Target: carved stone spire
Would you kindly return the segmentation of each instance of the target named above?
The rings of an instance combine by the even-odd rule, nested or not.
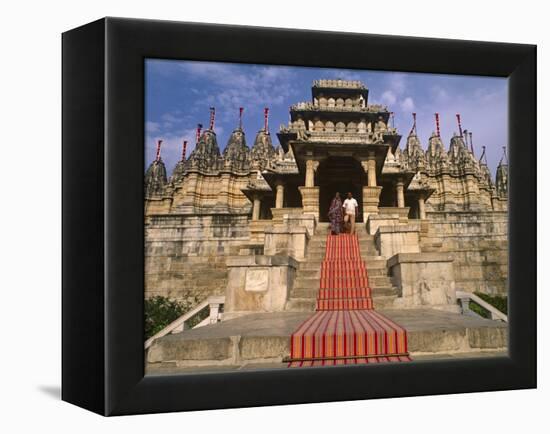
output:
[[[240,126],[233,131],[224,150],[223,155],[226,164],[230,164],[234,168],[241,170],[245,169],[248,166],[250,157],[250,152],[245,140],[245,134]]]
[[[407,168],[414,170],[424,167],[425,163],[425,155],[421,145],[421,143],[416,133],[416,128],[414,125],[409,135],[407,138],[407,142],[402,154],[403,158],[403,162]]]
[[[467,147],[462,136],[455,133],[452,137],[448,154],[448,158],[451,165],[451,169],[461,175],[465,171],[470,171],[478,172],[479,168],[478,163],[472,153]]]
[[[488,185],[491,186],[493,185],[490,169],[489,169],[486,157],[486,147],[482,145],[482,152],[481,156],[479,160],[480,172],[482,180]]]
[[[204,131],[200,137],[196,146],[189,158],[190,163],[192,167],[196,167],[203,170],[214,169],[217,167],[220,156],[220,153],[215,132],[209,129]]]
[[[502,197],[507,197],[508,189],[508,161],[506,153],[506,147],[503,147],[503,156],[502,156],[496,171],[496,186],[497,194]]]
[[[250,153],[251,161],[254,167],[262,170],[268,166],[275,156],[275,150],[272,144],[271,136],[268,131],[264,128],[258,132],[255,141]]]
[[[174,169],[170,180],[172,183],[176,183],[180,181],[184,178],[186,171],[186,157],[187,141],[183,141],[182,154],[180,161],[179,160]]]
[[[162,159],[159,154],[158,158],[153,161],[148,168],[145,174],[144,186],[145,188],[145,197],[157,196],[162,195],[164,191],[167,181],[166,170],[165,165]]]
[[[428,148],[426,152],[426,164],[428,169],[433,170],[442,166],[447,166],[447,155],[445,151],[443,143],[439,135],[432,131],[432,135],[429,139]]]

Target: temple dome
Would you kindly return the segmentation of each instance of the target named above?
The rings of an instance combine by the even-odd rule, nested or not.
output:
[[[245,135],[244,131],[240,128],[236,128],[232,133],[224,150],[223,155],[224,159],[228,160],[232,163],[243,165],[249,158],[249,149],[246,144]]]
[[[270,161],[274,158],[276,153],[272,143],[271,136],[265,129],[261,129],[256,136],[255,141],[250,153],[251,159],[254,163],[262,169],[266,167]]]
[[[217,164],[218,160],[220,156],[220,152],[215,132],[211,130],[205,130],[201,136],[195,148],[190,155],[189,159],[192,164],[199,167],[199,168],[206,169],[214,168]]]
[[[160,157],[158,160],[153,161],[146,171],[145,176],[145,193],[147,196],[156,195],[162,194],[162,193],[167,182],[166,168],[164,163]]]

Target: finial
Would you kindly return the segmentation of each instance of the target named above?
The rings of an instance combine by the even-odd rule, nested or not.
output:
[[[200,139],[201,132],[203,125],[199,123],[197,126],[196,139],[196,143],[198,143]]]
[[[156,161],[160,161],[161,148],[162,140],[158,140],[157,142],[156,155]]]
[[[483,164],[487,164],[486,155],[486,146],[482,146],[482,152],[481,156],[479,160],[479,162]]]
[[[209,128],[212,132],[214,130],[215,118],[215,107],[210,107],[210,123]]]
[[[459,134],[461,138],[463,137],[463,133],[462,129],[461,120],[460,114],[456,114],[457,121],[459,130]]]
[[[474,154],[473,136],[473,134],[470,130],[469,134],[470,144],[472,154]]]
[[[268,129],[268,120],[269,108],[265,107],[267,108],[264,108],[264,131],[267,133],[265,134],[269,134]]]
[[[410,132],[409,135],[417,135],[416,124],[416,113],[414,112],[412,113],[413,119],[413,124]]]
[[[437,137],[441,138],[440,133],[440,126],[439,117],[439,113],[435,113],[436,129],[436,133]]]
[[[186,160],[186,154],[187,144],[187,140],[184,140],[183,143],[182,156],[181,160],[184,161]]]
[[[508,165],[508,160],[506,150],[506,146],[503,146],[503,155],[500,161],[499,165],[503,165],[502,164],[504,160],[504,164]]]
[[[244,108],[242,107],[240,107],[239,110],[239,129],[243,130],[242,129],[242,120]]]
[[[466,129],[464,129],[464,141],[467,148],[468,146],[468,130]]]
[[[392,128],[395,128],[395,124],[394,113],[393,111],[390,112],[390,116],[391,124]]]

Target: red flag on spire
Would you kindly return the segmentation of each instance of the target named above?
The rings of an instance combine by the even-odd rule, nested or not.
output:
[[[460,137],[463,137],[463,133],[462,128],[460,114],[456,114],[457,121],[459,130],[459,133]]]
[[[414,135],[417,135],[416,126],[416,113],[413,112],[412,114],[413,118],[413,125],[412,127],[409,135],[413,135],[414,132]]]
[[[242,107],[240,107],[239,110],[239,129],[242,129],[242,120],[244,108]]]
[[[439,138],[440,136],[440,126],[439,117],[439,113],[435,113],[436,127],[436,134]]]
[[[183,142],[182,157],[182,161],[185,161],[186,157],[187,140],[184,140]]]
[[[269,108],[265,107],[267,108],[264,108],[264,131],[268,134],[269,134],[268,129],[268,118]]]
[[[156,161],[158,161],[160,160],[161,148],[162,140],[158,140],[157,142],[156,155]]]
[[[210,107],[210,124],[209,128],[212,132],[214,130],[215,118],[215,107]]]
[[[196,143],[198,143],[199,142],[202,128],[202,124],[199,123],[197,126],[196,139]]]

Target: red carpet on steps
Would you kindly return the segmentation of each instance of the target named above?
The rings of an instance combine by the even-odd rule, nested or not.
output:
[[[357,234],[327,235],[326,254],[321,266],[320,288],[317,298],[317,312],[298,327],[291,337],[291,352],[288,367],[335,365],[390,362],[397,361],[410,361],[407,348],[407,334],[406,330],[385,316],[373,310],[373,306],[366,265],[361,258]]]

